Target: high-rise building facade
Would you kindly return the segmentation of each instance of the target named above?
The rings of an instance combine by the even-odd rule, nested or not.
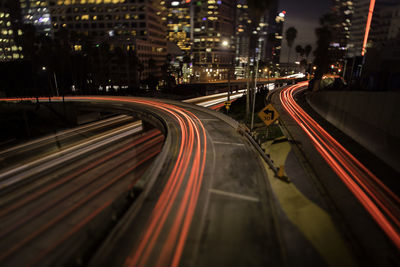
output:
[[[352,25],[352,17],[357,15],[353,15],[354,11],[354,5],[353,1],[341,0],[335,0],[332,9],[332,13],[334,21],[333,28],[333,34],[332,32],[334,46],[340,50],[346,50],[347,48],[348,41],[350,37],[350,29]]]
[[[237,4],[236,24],[235,41],[235,70],[236,78],[240,79],[245,78],[246,74],[246,67],[248,63],[249,49],[250,41],[249,34],[251,21],[249,12],[247,2],[246,0],[239,0]]]
[[[278,1],[272,1],[269,7],[260,18],[260,20],[256,26],[254,26],[246,0],[239,0],[237,5],[236,28],[236,74],[238,78],[245,78],[245,69],[247,65],[254,65],[257,58],[266,68],[269,67],[277,67],[274,65],[279,64],[283,24],[285,12],[277,14],[277,9]],[[256,36],[255,52],[250,50],[251,36]]]
[[[166,11],[163,19],[166,21],[167,28],[168,32],[167,37],[168,41],[175,43],[183,51],[190,51],[192,46],[193,30],[192,23],[193,25],[193,13],[194,1],[186,0],[177,1],[175,0],[166,0],[165,5]]]
[[[236,6],[236,0],[200,0],[194,2],[194,9],[193,13],[194,17],[193,30],[193,46],[192,50],[193,60],[193,71],[194,79],[203,81],[226,78],[234,65],[235,39],[234,41]]]
[[[151,74],[157,77],[161,77],[161,66],[165,64],[166,56],[166,31],[165,22],[162,21],[162,13],[165,8],[165,2],[157,0],[50,0],[49,5],[50,10],[52,27],[57,38],[57,33],[63,30],[79,33],[86,36],[94,43],[106,43],[110,44],[110,49],[118,47],[125,51],[133,51],[136,53],[144,67],[144,71],[140,74],[142,79],[146,79]],[[116,66],[111,66],[111,71],[119,69],[118,77],[129,68],[122,66],[118,66],[118,62],[114,62]],[[134,77],[133,73],[126,73],[126,77]],[[79,51],[82,47],[78,44],[74,49]]]
[[[392,12],[399,4],[398,0],[383,0],[377,1],[375,3],[368,39],[367,48],[371,46],[379,44],[382,40],[387,39],[389,32],[389,25],[392,21],[394,26],[396,19],[392,16]],[[352,15],[348,46],[348,56],[350,57],[361,56],[363,49],[363,45],[366,29],[367,19],[371,0],[354,0],[354,14]]]
[[[38,34],[43,34],[47,36],[52,36],[52,29],[50,17],[49,2],[48,0],[18,0],[20,3],[22,22],[25,24],[30,24],[34,26]]]
[[[284,10],[283,11],[276,14],[274,23],[272,24],[273,26],[269,32],[268,34],[268,38],[267,43],[271,47],[267,47],[267,56],[266,60],[274,67],[277,68],[279,65],[282,46],[283,34],[283,29],[286,13]]]
[[[351,20],[350,34],[349,41],[347,46],[348,50],[347,55],[349,57],[361,56],[363,41],[365,33],[369,6],[370,4],[370,0],[354,0],[354,8],[353,13]]]
[[[23,59],[22,46],[19,45],[18,38],[22,35],[22,31],[19,26],[16,22],[12,13],[12,11],[8,5],[0,2],[0,62],[11,61],[16,60]]]
[[[278,13],[278,8],[279,0],[274,0],[276,1],[272,1],[268,10],[268,24],[266,42],[266,48],[264,60],[269,64],[274,67],[279,66],[282,38],[283,26],[285,19],[286,13],[285,9]]]

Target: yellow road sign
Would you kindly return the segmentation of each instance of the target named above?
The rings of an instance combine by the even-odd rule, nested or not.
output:
[[[268,126],[273,123],[273,122],[279,118],[279,115],[275,108],[271,105],[273,104],[269,104],[261,111],[258,114],[258,115],[262,121],[263,120],[266,125]]]
[[[225,101],[224,103],[226,110],[229,110],[230,109],[231,101]]]

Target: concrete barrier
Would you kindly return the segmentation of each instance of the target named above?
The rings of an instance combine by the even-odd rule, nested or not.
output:
[[[400,148],[400,94],[395,92],[351,92],[325,91],[313,93],[307,96],[307,101],[315,111],[338,128],[392,167],[398,172],[400,172],[400,158],[399,154]]]

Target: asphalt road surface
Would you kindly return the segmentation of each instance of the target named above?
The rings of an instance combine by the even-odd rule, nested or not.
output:
[[[151,143],[142,141],[143,153],[138,156],[137,151],[129,157],[121,155],[119,150],[107,150],[108,155],[118,154],[113,163],[101,164],[91,169],[90,162],[96,158],[95,162],[107,156],[98,154],[69,163],[62,169],[43,173],[43,182],[55,176],[67,179],[73,170],[82,168],[89,173],[78,182],[51,192],[52,196],[38,198],[39,202],[31,203],[27,200],[14,199],[5,201],[8,206],[2,212],[5,217],[11,212],[16,213],[2,222],[2,234],[8,238],[2,238],[0,260],[4,266],[27,265],[50,266],[57,264],[89,264],[93,266],[163,266],[167,265],[196,266],[250,266],[283,265],[284,258],[275,221],[275,212],[271,200],[264,167],[258,155],[247,141],[237,130],[237,123],[222,115],[200,107],[179,102],[137,98],[111,97],[72,97],[65,100],[100,109],[108,108],[128,114],[139,111],[164,125],[162,131],[166,136],[162,149],[155,133],[150,137]],[[147,162],[148,158],[153,156],[161,150],[158,156],[141,175],[144,179],[140,183],[141,193],[117,221],[108,235],[99,236],[94,233],[104,228],[102,221],[113,212],[104,213],[108,207],[115,205],[111,196],[116,189],[110,189],[115,179],[124,177],[137,166],[122,167],[121,162],[127,159],[139,163]],[[86,178],[92,181],[96,177],[96,182],[85,191],[80,190]],[[128,187],[135,180],[135,176],[128,181],[119,183],[120,189]],[[119,143],[118,149],[124,149],[126,142]],[[64,201],[65,196],[73,195],[72,200]],[[63,204],[54,209],[52,205],[59,202]],[[23,230],[13,231],[19,226],[26,226]],[[21,192],[32,192],[24,187]],[[33,220],[41,216],[42,220]],[[89,242],[92,246],[83,246]]]

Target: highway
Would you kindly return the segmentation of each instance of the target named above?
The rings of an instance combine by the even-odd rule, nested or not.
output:
[[[353,266],[353,256],[343,238],[343,228],[335,229],[329,213],[324,213],[323,209],[313,208],[330,226],[335,235],[336,254],[330,246],[318,245],[324,237],[332,238],[331,233],[317,232],[327,228],[312,224],[312,220],[307,221],[308,228],[301,224],[300,212],[292,202],[280,203],[287,215],[283,215],[274,196],[276,188],[286,188],[273,175],[249,142],[242,136],[237,122],[222,114],[209,110],[221,107],[226,100],[226,93],[180,101],[125,97],[92,96],[82,97],[66,97],[66,101],[90,111],[111,111],[119,115],[25,143],[0,152],[4,165],[0,172],[0,262],[2,266],[45,266],[64,265],[107,266],[279,266],[287,264],[288,257],[307,251],[307,257],[296,258],[295,262],[319,265],[321,261],[319,254],[310,254],[309,241],[329,263],[340,262],[347,266]],[[399,249],[399,198],[300,107],[295,98],[308,85],[304,82],[275,91],[274,98],[278,98],[282,107],[311,142],[319,157],[326,162],[336,177],[360,204],[395,246]],[[285,217],[292,216],[289,205],[294,205],[294,222],[309,240],[295,233]],[[329,190],[340,192],[336,203],[342,210],[341,201],[347,205],[352,201],[335,187]],[[324,208],[323,192],[319,201],[315,195],[310,196]],[[357,211],[349,204],[350,213],[356,212],[363,223],[367,223]],[[369,241],[377,236],[360,230]],[[236,92],[230,99],[236,100],[244,92]],[[286,158],[275,151],[276,160]],[[142,120],[148,122],[152,127],[143,127]],[[61,98],[53,98],[52,102],[61,102]],[[290,192],[300,192],[295,190],[292,183]],[[342,255],[339,261],[333,255]],[[286,198],[290,199],[291,195],[277,197]]]
[[[302,82],[295,85],[287,87],[280,91],[279,97],[282,105],[291,117],[302,129],[310,139],[313,145],[320,155],[335,173],[338,177],[369,214],[395,246],[400,250],[400,198],[395,194],[377,177],[365,166],[324,129],[309,115],[300,106],[295,99],[296,94],[300,93],[307,88],[308,82]]]
[[[121,208],[112,208],[112,204],[122,202],[118,198],[123,194],[131,194],[133,200],[136,192],[140,191],[138,184],[143,173],[161,149],[164,138],[160,131],[154,129],[143,132],[142,121],[133,121],[132,117],[120,115],[67,130],[6,149],[0,152],[7,167],[0,172],[0,241],[1,252],[0,261],[7,266],[16,266],[35,265],[52,252],[68,245],[73,239],[75,249],[91,247],[96,240],[96,235],[92,235],[94,239],[81,238],[81,233],[97,220],[102,220],[100,214],[109,208],[116,220]],[[64,253],[64,259],[68,262],[70,254]],[[31,252],[40,250],[39,254]],[[17,164],[9,164],[15,160]],[[57,146],[53,140],[58,140]],[[69,253],[74,252],[73,248]]]
[[[224,106],[224,102],[227,101],[227,97],[228,93],[218,93],[220,94],[216,94],[205,96],[185,100],[182,102],[189,103],[190,103],[216,110]],[[233,101],[241,97],[245,94],[246,90],[238,90],[238,92],[232,93],[230,96],[230,101]]]
[[[5,266],[37,265],[44,266],[81,264],[95,266],[143,266],[186,265],[190,262],[199,266],[254,262],[256,266],[282,262],[281,252],[281,248],[274,246],[279,238],[275,230],[270,200],[263,166],[258,156],[246,140],[237,132],[238,124],[226,116],[191,104],[166,100],[122,97],[68,97],[65,101],[99,110],[108,109],[152,121],[165,135],[165,140],[158,130],[134,134],[135,125],[128,124],[119,130],[92,144],[85,141],[83,147],[76,145],[33,161],[1,173],[5,192],[2,196],[1,222],[0,263]],[[227,239],[244,245],[226,250]],[[95,147],[101,146],[102,150],[91,150]],[[62,99],[53,97],[54,102]],[[132,195],[127,203],[125,198]],[[149,168],[140,168],[143,164]]]
[[[129,122],[133,122],[133,118],[129,116],[119,115],[106,119],[87,124],[82,126],[60,131],[55,134],[52,134],[26,142],[21,144],[6,148],[0,151],[0,169],[3,173],[8,168],[15,168],[15,164],[21,165],[34,160],[63,150],[73,146],[83,140],[87,141],[100,136],[109,131],[113,130],[126,124]]]

